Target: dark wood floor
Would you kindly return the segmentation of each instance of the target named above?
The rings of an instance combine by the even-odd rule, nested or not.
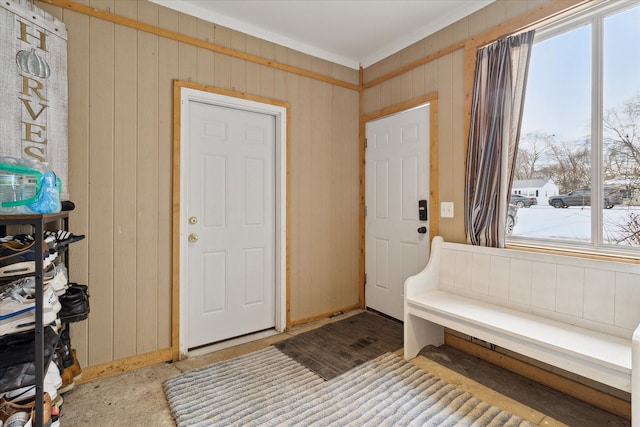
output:
[[[521,376],[513,373],[449,346],[444,345],[440,347],[425,347],[419,354],[479,383],[554,418],[559,421],[571,426],[580,427],[631,426],[631,421],[583,402],[579,400]]]

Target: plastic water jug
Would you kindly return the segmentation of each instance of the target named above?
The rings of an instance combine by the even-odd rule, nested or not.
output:
[[[37,178],[32,175],[22,175],[6,173],[0,173],[0,202],[16,202],[23,200],[30,199],[35,196],[37,188]],[[25,206],[4,207],[0,204],[0,214],[6,215],[9,214],[23,214],[30,213],[30,210]]]

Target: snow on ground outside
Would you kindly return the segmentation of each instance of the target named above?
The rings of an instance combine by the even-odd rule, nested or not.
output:
[[[513,232],[513,236],[528,237],[565,239],[590,241],[590,222],[591,210],[589,206],[582,207],[556,208],[538,205],[527,208],[518,209],[518,215],[517,224]],[[617,206],[611,209],[604,209],[604,228],[603,232],[605,243],[616,244],[625,233],[623,226],[629,221],[630,215],[640,216],[640,206]]]

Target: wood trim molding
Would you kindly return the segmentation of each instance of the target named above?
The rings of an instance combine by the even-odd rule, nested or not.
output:
[[[437,93],[433,92],[428,94],[399,103],[365,115],[361,115],[360,121],[365,123],[374,120],[409,109],[423,104],[432,102],[433,100],[437,100]]]
[[[617,255],[593,252],[586,252],[580,248],[575,248],[575,249],[563,247],[561,250],[556,247],[530,244],[528,243],[515,243],[511,242],[505,246],[508,250],[509,249],[550,254],[555,255],[564,255],[571,254],[572,256],[590,259],[616,262],[620,262],[632,264],[640,264],[640,258],[634,254],[615,254]]]
[[[72,1],[64,0],[38,0],[45,3],[102,20],[159,36],[229,56],[294,74],[328,83],[337,86],[356,91],[361,91],[361,86],[344,81],[297,67],[281,63],[254,55],[239,51],[178,33],[104,11],[86,6]]]
[[[83,375],[81,379],[76,381],[76,385],[128,372],[129,371],[162,363],[168,362],[173,360],[173,348],[168,348],[138,355],[98,365],[88,367],[83,369]]]
[[[366,121],[360,119],[359,124],[359,197],[360,201],[359,214],[359,234],[360,238],[359,274],[359,304],[361,309],[364,309],[366,305],[365,295],[366,277],[365,263],[366,255],[366,164]],[[359,96],[359,116],[361,117],[364,110],[364,91],[360,89]],[[360,86],[362,87],[364,76],[364,69],[360,66],[359,75]]]
[[[560,391],[590,404],[629,419],[631,418],[631,403],[625,400],[546,370],[532,365],[502,353],[492,350],[449,333],[445,333],[445,344],[486,361],[556,390]]]
[[[366,83],[362,85],[363,89],[367,89],[410,71],[418,67],[426,64],[441,57],[449,54],[459,49],[465,48],[465,41],[461,41],[427,56],[417,60],[400,68]]]
[[[414,69],[453,52],[460,49],[467,49],[470,47],[478,47],[492,42],[506,35],[533,27],[551,18],[558,17],[574,12],[580,8],[588,7],[605,0],[554,0],[533,10],[509,20],[495,27],[462,41],[453,44],[434,53],[417,60],[398,69],[363,84],[362,88],[367,89],[410,71]]]
[[[498,39],[512,34],[539,26],[545,21],[563,16],[589,6],[599,3],[604,0],[554,0],[535,9],[479,34],[466,40],[464,46],[464,101],[465,121],[464,125],[465,135],[469,135],[471,112],[471,105],[476,63],[476,55],[478,48],[493,42]],[[468,147],[468,140],[465,140],[465,153]]]
[[[360,304],[354,304],[331,312],[327,312],[316,315],[309,317],[295,320],[289,325],[288,325],[287,329],[288,331],[291,327],[300,325],[325,319],[330,318],[347,313],[351,311],[360,309]]]
[[[556,19],[574,13],[587,7],[590,7],[606,0],[553,0],[525,13],[465,40],[465,49],[476,48],[486,45],[506,36],[538,27],[552,19]]]
[[[172,172],[172,286],[171,293],[172,297],[171,302],[171,338],[172,360],[177,362],[180,358],[179,340],[180,338],[180,237],[179,233],[180,227],[180,153],[181,147],[180,143],[181,127],[181,110],[180,106],[181,98],[181,86],[174,82],[173,91],[173,148],[172,153],[173,157]]]
[[[285,175],[287,192],[286,193],[286,229],[290,229],[290,153],[290,132],[291,127],[290,118],[291,110],[289,102],[277,100],[255,95],[179,80],[174,80],[173,87],[173,150],[172,193],[173,197],[172,204],[172,300],[171,314],[172,320],[171,342],[172,360],[176,361],[180,360],[180,238],[179,234],[180,226],[180,191],[181,109],[181,88],[187,88],[276,106],[283,107],[286,111],[286,148]],[[286,233],[285,252],[285,258],[286,268],[284,272],[286,287],[285,291],[286,317],[285,323],[287,329],[291,326],[290,311],[290,233]]]
[[[179,93],[179,88],[188,88],[212,93],[237,98],[283,107],[290,110],[290,103],[286,101],[282,101],[232,90],[201,84],[180,80],[174,80],[174,90],[177,86]],[[286,136],[290,136],[288,132]],[[177,105],[179,106],[179,101]]]
[[[365,149],[366,127],[367,122],[416,107],[428,103],[430,104],[430,133],[429,174],[430,185],[429,206],[431,213],[429,217],[429,241],[439,233],[439,216],[436,208],[439,204],[439,169],[438,126],[438,94],[433,92],[380,110],[366,115],[361,114],[359,130],[360,134],[360,251],[360,299],[363,309],[365,305],[366,237],[366,219],[364,214],[366,202],[366,153]],[[363,91],[360,95],[361,101],[360,111],[363,111]]]

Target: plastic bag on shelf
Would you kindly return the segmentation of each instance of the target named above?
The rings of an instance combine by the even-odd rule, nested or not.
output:
[[[55,173],[48,168],[48,164],[32,160],[7,157],[0,157],[0,214],[55,213],[61,210],[60,194],[61,188],[60,178],[56,178]]]

